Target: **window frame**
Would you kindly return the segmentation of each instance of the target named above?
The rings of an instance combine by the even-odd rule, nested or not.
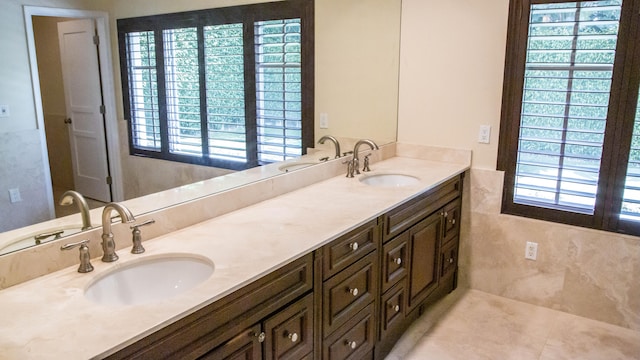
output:
[[[617,219],[622,199],[632,134],[636,106],[640,79],[640,47],[636,43],[640,38],[639,22],[640,0],[623,0],[613,73],[599,178],[594,211],[592,215],[513,202],[514,193],[526,59],[531,4],[572,3],[577,1],[557,0],[511,0],[509,8],[500,131],[497,162],[497,169],[505,172],[501,213],[560,223],[629,234],[640,235],[640,224]]]
[[[251,4],[131,18],[117,19],[117,26],[124,114],[128,126],[128,143],[130,155],[236,170],[242,170],[265,164],[258,160],[258,144],[256,104],[256,86],[254,28],[254,22],[299,18],[301,23],[301,88],[301,149],[302,155],[306,154],[306,149],[313,146],[314,140],[314,0],[288,0],[283,1]],[[163,56],[162,30],[187,27],[230,24],[243,22],[245,130],[247,159],[245,163],[208,157],[204,151],[202,156],[195,156],[171,153],[169,147],[167,109],[164,91],[164,66],[160,60]],[[129,89],[126,38],[128,32],[154,31],[158,91],[161,147],[160,151],[149,150],[136,147],[134,143]],[[206,128],[207,119],[206,106],[206,90],[202,85],[204,77],[204,64],[202,55],[199,55],[200,73],[200,111],[202,130]],[[198,42],[199,54],[203,51],[204,41],[201,37]],[[203,142],[201,147],[206,148],[209,143]]]

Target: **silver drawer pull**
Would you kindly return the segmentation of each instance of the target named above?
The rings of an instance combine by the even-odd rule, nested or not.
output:
[[[450,264],[453,264],[454,263],[454,259],[452,258],[450,258],[449,261]]]
[[[393,262],[398,265],[401,265],[402,264],[402,260],[399,256],[399,258],[393,259]]]
[[[294,343],[298,341],[298,334],[296,333],[290,333],[288,336],[288,337],[291,341],[292,342]]]
[[[359,246],[358,242],[354,242],[349,245],[352,250],[353,251],[354,251],[358,250]]]
[[[355,341],[347,341],[349,340],[345,341],[345,343],[348,347],[352,349],[356,349],[357,346],[357,342]]]
[[[393,309],[396,313],[400,311],[400,307],[399,305],[395,305],[393,308]]]
[[[349,290],[349,294],[350,292],[354,297],[357,296],[359,292],[358,288],[350,288]]]

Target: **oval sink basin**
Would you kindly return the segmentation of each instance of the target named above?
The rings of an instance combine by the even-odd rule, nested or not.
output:
[[[99,277],[87,287],[85,295],[91,301],[105,305],[132,305],[146,303],[170,298],[178,294],[189,290],[210,277],[214,271],[214,264],[208,259],[196,255],[174,254],[160,257],[147,258],[143,260],[130,262]]]
[[[358,180],[367,185],[373,186],[386,187],[399,187],[411,185],[419,183],[419,178],[413,176],[401,174],[376,174],[374,175],[368,175],[363,177]]]
[[[289,163],[286,163],[278,167],[279,170],[284,172],[288,172],[297,170],[311,166],[317,164],[314,162],[293,162]]]

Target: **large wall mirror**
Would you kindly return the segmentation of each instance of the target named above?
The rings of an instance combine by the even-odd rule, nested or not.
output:
[[[106,150],[114,179],[112,200],[125,201],[136,215],[204,195],[199,184],[206,179],[222,179],[209,191],[238,186],[244,181],[252,181],[282,173],[257,169],[246,170],[252,174],[242,179],[229,170],[130,156],[127,141],[127,125],[124,120],[116,30],[116,19],[263,2],[259,0],[202,0],[186,2],[167,0],[104,0],[100,1],[44,0],[36,1],[14,0],[6,4],[0,16],[3,33],[0,43],[5,52],[13,54],[0,59],[0,105],[5,105],[8,111],[0,117],[0,255],[11,239],[28,234],[31,238],[24,244],[31,244],[33,234],[48,230],[47,221],[56,216],[53,204],[58,203],[62,192],[74,188],[67,119],[62,73],[64,57],[59,50],[58,23],[81,18],[95,18],[98,34],[110,40],[102,45],[107,57],[99,65],[104,72],[102,81],[108,91],[104,96],[107,107],[106,126]],[[381,144],[395,140],[397,125],[398,83],[401,0],[315,0],[315,139],[328,135],[349,139],[370,138]],[[166,194],[151,201],[137,201],[142,197],[153,198],[161,190]],[[70,223],[79,222],[80,216],[68,215]],[[319,126],[320,117],[328,121],[328,128]],[[75,205],[58,209],[75,212]],[[25,18],[25,5],[31,12]],[[94,202],[93,207],[99,207],[102,202]]]

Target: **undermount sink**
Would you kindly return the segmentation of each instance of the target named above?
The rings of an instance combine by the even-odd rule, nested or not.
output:
[[[208,259],[201,256],[190,254],[168,254],[160,257],[151,257],[138,261],[131,261],[99,277],[89,285],[85,292],[85,296],[93,302],[105,305],[134,305],[167,299],[192,288],[209,278],[214,271],[214,264]]]
[[[413,185],[419,183],[419,179],[413,176],[402,174],[390,174],[381,174],[367,175],[360,178],[359,181],[365,184],[370,186],[387,187],[400,187],[404,186]]]
[[[311,166],[317,164],[314,162],[293,162],[289,163],[286,163],[278,167],[279,170],[284,172],[288,172],[297,170]]]

